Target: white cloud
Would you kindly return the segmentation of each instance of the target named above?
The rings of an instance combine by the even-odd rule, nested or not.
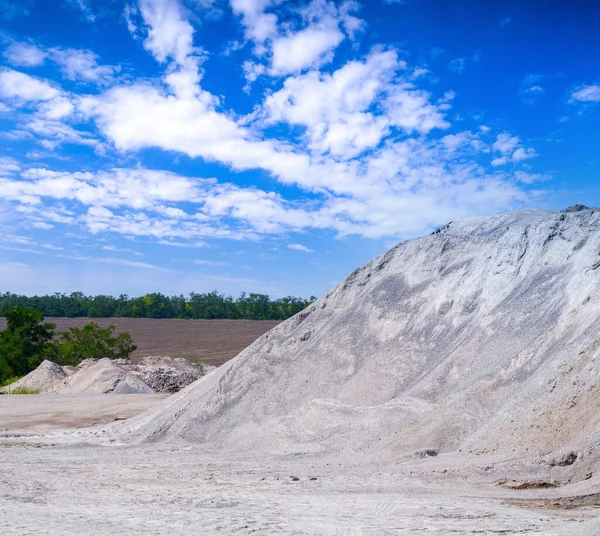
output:
[[[286,246],[290,249],[305,252],[314,252],[314,250],[307,247],[303,245],[295,243],[293,243]]]
[[[536,151],[532,148],[525,148],[521,146],[521,141],[518,136],[511,136],[509,133],[505,132],[498,135],[492,146],[493,151],[500,153],[501,156],[494,158],[491,163],[492,166],[497,167],[505,165],[509,163],[517,163],[524,160],[536,157],[537,155]]]
[[[316,67],[330,62],[333,58],[332,51],[340,44],[344,37],[343,33],[337,28],[330,28],[318,25],[313,25],[297,33],[275,40],[273,47],[273,53],[271,73],[278,75],[297,72],[309,67]]]
[[[350,39],[354,39],[355,35],[363,26],[363,22],[353,14],[360,7],[352,0],[343,1],[338,5],[334,2],[326,0],[312,0],[306,3],[300,3],[292,7],[273,0],[231,0],[232,9],[236,15],[241,15],[246,39],[254,43],[254,52],[260,58],[270,55],[270,66],[268,73],[275,76],[280,76],[291,73],[298,73],[309,68],[315,68],[330,62],[333,58],[334,51],[347,35]],[[291,23],[288,16],[286,23],[279,26],[277,13],[272,12],[279,7],[288,12],[293,11],[295,23]],[[251,72],[256,74],[256,69]]]
[[[125,4],[123,11],[123,16],[128,28],[128,30],[134,38],[137,36],[138,28],[137,24],[134,21],[134,19],[139,13],[136,6],[132,4]]]
[[[67,2],[73,6],[81,11],[84,18],[90,22],[95,22],[95,16],[92,11],[89,5],[88,0],[67,0]]]
[[[183,15],[181,6],[177,0],[140,0],[139,8],[143,18],[148,27],[148,34],[143,46],[160,62],[165,62],[170,58],[180,64],[185,63],[187,57],[193,52],[193,37],[194,31],[190,23]]]
[[[588,102],[600,102],[600,85],[589,85],[581,88],[571,93],[571,101]]]
[[[498,135],[496,140],[492,146],[493,150],[501,153],[502,154],[506,154],[512,151],[519,145],[520,141],[519,137],[515,136],[511,136],[510,134],[505,132]]]
[[[222,261],[218,261],[201,259],[197,259],[193,261],[194,264],[204,266],[227,266],[231,264],[228,262]]]
[[[272,6],[273,0],[230,0],[231,7],[235,14],[242,17],[241,21],[245,29],[245,35],[246,39],[256,42],[256,50],[259,54],[264,52],[263,43],[277,34],[277,24],[278,20],[275,14],[266,12],[267,9]]]
[[[73,112],[75,108],[73,104],[65,97],[59,97],[52,100],[42,103],[38,108],[41,115],[50,120],[58,120],[70,116]]]
[[[29,67],[42,65],[48,59],[56,63],[59,67],[64,77],[70,80],[77,81],[100,83],[109,83],[118,71],[116,67],[108,65],[99,65],[97,55],[91,51],[56,47],[46,49],[34,43],[14,42],[5,50],[4,55],[8,62],[17,66]]]
[[[45,81],[38,78],[33,77],[21,72],[8,69],[4,69],[0,71],[0,95],[5,98],[14,99],[24,102],[41,101],[47,101],[56,98],[60,95],[60,91]]]
[[[48,51],[53,61],[58,64],[64,76],[69,80],[78,81],[100,83],[106,83],[111,81],[117,70],[114,66],[98,65],[98,56],[91,51],[70,49],[53,48]]]
[[[512,155],[512,161],[517,162],[528,159],[533,158],[537,156],[537,154],[535,150],[531,148],[517,148]]]
[[[379,144],[382,138],[388,135],[391,127],[399,127],[410,133],[414,131],[426,133],[435,128],[448,128],[442,109],[429,102],[430,96],[427,92],[418,90],[411,83],[396,79],[397,73],[406,70],[406,64],[399,60],[395,51],[374,51],[363,61],[351,61],[330,75],[314,71],[298,77],[291,77],[286,80],[282,89],[268,97],[265,101],[263,112],[266,123],[282,122],[307,127],[308,148],[319,154],[329,153],[338,158],[351,158]],[[372,109],[377,103],[379,110]]]
[[[20,164],[19,166],[18,161],[13,158],[9,157],[0,157],[0,175],[6,175],[15,173],[21,170]]]
[[[53,229],[55,226],[46,222],[38,221],[36,221],[32,223],[32,227],[33,226],[39,229],[46,230]]]
[[[467,62],[465,58],[456,58],[450,62],[448,66],[450,70],[457,74],[461,74],[466,68],[467,64]]]
[[[246,38],[255,44],[254,56],[243,66],[248,82],[264,74],[293,74],[265,94],[252,113],[242,117],[224,109],[224,100],[203,89],[201,65],[205,53],[196,45],[189,12],[176,0],[140,0],[139,12],[130,12],[133,33],[143,32],[144,47],[163,67],[162,78],[151,80],[110,80],[111,86],[89,95],[74,95],[40,79],[10,70],[0,71],[0,96],[35,109],[31,114],[23,113],[13,136],[33,135],[49,151],[61,143],[79,143],[101,151],[113,145],[125,159],[137,150],[155,148],[223,164],[232,171],[259,170],[268,174],[275,183],[297,186],[301,194],[291,201],[282,194],[208,178],[186,177],[174,173],[137,168],[66,172],[39,167],[26,169],[17,162],[0,179],[0,196],[30,224],[70,225],[92,234],[116,233],[127,238],[140,237],[175,246],[192,247],[214,238],[257,240],[266,235],[277,236],[314,229],[331,229],[339,235],[357,234],[368,237],[413,237],[443,220],[513,208],[528,200],[521,187],[540,179],[483,168],[481,155],[491,154],[492,166],[519,163],[536,155],[534,148],[525,148],[520,139],[505,132],[492,139],[488,126],[474,132],[451,125],[448,116],[454,94],[448,91],[441,97],[423,89],[414,69],[392,48],[376,47],[364,57],[349,61],[328,73],[316,69],[332,56],[337,44],[360,30],[362,22],[354,16],[354,2],[335,3],[319,0],[294,5],[266,0],[232,0],[232,7],[244,25]],[[60,63],[66,77],[99,81],[110,76],[93,53],[52,48],[51,58]],[[295,9],[291,23],[278,25],[278,13]],[[88,120],[95,121],[99,134],[75,128]],[[278,57],[278,47],[289,48],[286,65]],[[296,55],[296,44],[311,35],[316,38],[299,47]]]
[[[521,171],[516,171],[514,174],[516,179],[520,182],[524,184],[532,184],[538,182],[548,181],[548,180],[552,179],[552,176],[547,174],[540,174],[532,173]]]
[[[9,63],[16,66],[32,67],[42,65],[47,57],[47,53],[34,44],[26,43],[13,43],[8,46],[4,52],[4,56]]]

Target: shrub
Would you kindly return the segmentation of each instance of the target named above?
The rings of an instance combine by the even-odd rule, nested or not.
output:
[[[56,334],[54,324],[44,322],[44,317],[41,311],[30,311],[19,305],[5,312],[8,327],[0,333],[0,386],[4,383],[10,383],[34,370],[45,358],[63,365],[76,365],[88,358],[127,358],[136,348],[129,333],[114,334],[115,326],[101,328],[95,323],[90,323],[81,328],[70,328],[68,332]]]
[[[3,394],[7,394],[12,395],[12,394],[17,395],[38,394],[39,392],[38,390],[25,387],[26,386],[20,386],[13,389],[9,389]]]
[[[129,334],[123,333],[113,336],[115,326],[110,326],[104,329],[92,322],[81,328],[70,328],[68,332],[60,333],[56,349],[55,361],[62,365],[76,365],[87,358],[108,358],[113,359],[128,358],[136,348]]]
[[[14,376],[7,378],[2,382],[0,382],[0,387],[4,387],[14,383],[20,379],[21,379],[22,376]]]
[[[43,361],[53,345],[54,332],[55,324],[43,323],[44,317],[40,310],[33,311],[17,306],[5,312],[7,323],[6,329],[0,333],[0,381],[4,381],[8,378],[17,375],[22,376],[34,369]]]

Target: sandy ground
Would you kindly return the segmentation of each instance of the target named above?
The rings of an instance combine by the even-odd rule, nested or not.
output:
[[[161,400],[169,396],[164,394],[148,395],[127,394],[126,395],[0,395],[0,430],[15,430],[30,429],[46,430],[64,428],[76,428],[104,424],[118,420],[126,419],[143,412],[155,405]]]
[[[342,465],[335,457],[320,460],[310,456],[264,457],[261,453],[233,461],[220,454],[181,442],[139,446],[52,445],[52,435],[44,437],[47,431],[64,427],[75,428],[132,416],[156,404],[165,395],[13,395],[0,397],[0,447],[0,534],[107,535],[156,534],[358,535],[371,536],[415,534],[487,534],[600,535],[596,509],[548,509],[514,506],[514,500],[527,505],[529,500],[543,497],[545,492],[507,490],[489,482],[474,486],[466,483],[463,475],[455,470],[456,458],[441,456],[431,460],[411,460],[395,464]]]
[[[515,507],[504,502],[516,493],[489,486],[475,488],[429,475],[412,476],[410,466],[387,468],[341,467],[335,461],[314,463],[309,460],[242,460],[233,462],[209,455],[191,446],[161,444],[141,447],[70,447],[38,448],[18,446],[1,448],[0,497],[0,534],[90,534],[97,535],[166,534],[358,535],[370,536],[417,534],[487,534],[598,535],[597,510],[540,510]]]

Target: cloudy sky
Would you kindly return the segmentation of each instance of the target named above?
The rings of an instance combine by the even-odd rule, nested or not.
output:
[[[576,202],[600,206],[600,66],[600,2],[407,0],[0,0],[0,290],[29,294],[76,291],[135,295],[156,291],[172,294],[217,290],[235,295],[243,290],[281,295],[319,295],[355,268],[400,240],[418,236],[455,218],[532,207],[559,209]]]

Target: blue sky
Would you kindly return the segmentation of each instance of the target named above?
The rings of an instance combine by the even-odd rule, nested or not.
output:
[[[243,290],[277,295],[320,295],[355,268],[401,240],[418,236],[455,218],[533,207],[560,209],[576,202],[600,206],[599,156],[600,90],[600,3],[587,2],[407,0],[401,1],[243,0],[0,0],[0,289],[26,294],[76,291],[135,295],[157,291],[172,294],[217,290],[235,295]]]

